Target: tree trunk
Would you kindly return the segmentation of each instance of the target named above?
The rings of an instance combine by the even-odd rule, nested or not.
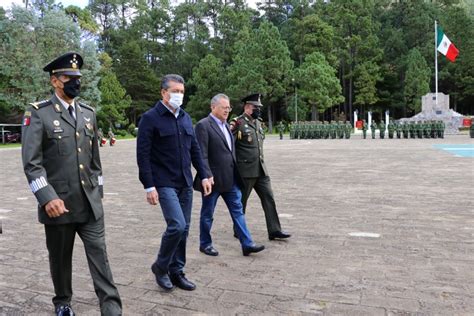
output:
[[[272,116],[271,103],[269,103],[267,109],[268,123],[268,127],[269,133],[272,133],[273,131]]]
[[[318,115],[317,106],[318,105],[314,104],[312,106],[312,113],[311,120],[313,121],[317,121],[318,119]]]

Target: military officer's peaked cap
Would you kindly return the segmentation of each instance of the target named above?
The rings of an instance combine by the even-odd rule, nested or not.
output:
[[[251,104],[257,106],[263,106],[263,105],[260,100],[262,96],[260,93],[254,93],[256,94],[252,94],[245,97],[241,100],[244,105],[247,104]]]
[[[73,52],[69,52],[57,58],[44,67],[43,70],[50,73],[50,75],[59,74],[73,76],[82,76],[80,70],[83,64],[83,58],[77,53]]]

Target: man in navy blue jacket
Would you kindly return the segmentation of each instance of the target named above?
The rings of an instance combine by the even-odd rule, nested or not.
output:
[[[191,169],[191,162],[201,179],[205,195],[211,194],[211,182],[203,161],[200,149],[195,136],[190,116],[180,107],[182,103],[184,94],[184,79],[178,75],[170,74],[164,76],[161,83],[161,92],[162,100],[141,116],[138,132],[137,145],[137,159],[139,170],[139,178],[146,191],[146,198],[149,204],[157,205],[159,201],[167,226],[166,230],[162,237],[160,249],[156,261],[151,267],[159,286],[167,290],[173,289],[173,285],[185,290],[194,290],[196,286],[185,277],[184,270],[186,259],[186,242],[189,230],[192,206],[193,184]]]

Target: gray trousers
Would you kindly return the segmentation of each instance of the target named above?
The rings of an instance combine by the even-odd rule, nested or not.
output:
[[[83,242],[91,275],[93,280],[94,288],[100,302],[101,314],[113,316],[121,315],[122,309],[121,300],[117,289],[114,283],[107,256],[105,241],[104,218],[96,220],[91,215],[89,222],[82,224],[45,225],[46,238],[46,242],[49,254],[50,269],[55,291],[55,296],[52,303],[56,306],[60,304],[70,304],[72,296],[72,258],[74,242],[76,233],[79,235]]]

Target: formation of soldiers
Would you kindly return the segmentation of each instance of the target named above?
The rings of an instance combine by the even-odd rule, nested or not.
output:
[[[324,121],[325,122],[317,121],[303,121],[299,122],[292,122],[289,127],[290,135],[290,139],[349,139],[353,130],[353,128],[349,121],[344,122],[340,121],[330,121],[332,122]]]
[[[392,139],[396,137],[397,139],[404,138],[406,139],[411,138],[444,138],[445,125],[443,121],[438,120],[411,122],[403,122],[390,120],[387,128],[388,134],[388,138]],[[385,123],[382,119],[378,125],[374,120],[370,127],[372,139],[376,139],[376,129],[379,129],[379,136],[381,139],[385,138],[386,128]],[[364,119],[363,124],[363,137],[365,140],[368,127]]]
[[[362,138],[367,139],[367,131],[370,129],[372,139],[376,139],[376,129],[379,133],[379,138],[384,139],[386,135],[389,139],[397,138],[444,138],[445,125],[443,121],[438,120],[411,122],[403,122],[390,120],[387,126],[383,120],[378,123],[373,120],[370,126],[363,119],[362,130]],[[353,128],[349,121],[344,122],[338,121],[325,122],[317,121],[302,121],[300,122],[292,122],[289,127],[290,135],[290,139],[350,139]]]

